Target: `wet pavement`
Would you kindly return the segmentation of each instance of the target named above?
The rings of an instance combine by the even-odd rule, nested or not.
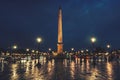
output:
[[[0,80],[120,80],[120,63],[115,61],[111,62],[107,62],[101,61],[95,63],[95,65],[92,61],[88,60],[85,63],[84,61],[80,62],[80,60],[71,60],[55,61],[54,59],[49,61],[43,60],[41,60],[41,63],[42,65],[39,69],[36,65],[35,60],[29,61],[23,61],[14,63],[10,63],[4,62],[0,63]]]

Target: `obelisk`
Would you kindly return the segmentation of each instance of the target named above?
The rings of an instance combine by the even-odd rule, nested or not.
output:
[[[63,53],[63,40],[62,27],[62,11],[61,7],[59,7],[58,16],[58,37],[57,50],[58,55],[59,54]]]

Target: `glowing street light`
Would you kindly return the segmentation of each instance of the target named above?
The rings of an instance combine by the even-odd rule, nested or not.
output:
[[[81,50],[81,53],[84,53],[84,50]]]
[[[87,52],[90,50],[86,49],[86,53]]]
[[[15,51],[17,49],[17,45],[13,45],[12,47]],[[15,64],[15,53],[13,53],[13,56],[14,60],[13,58]]]
[[[92,43],[95,43],[96,42],[96,38],[94,37],[92,37],[91,40]]]
[[[28,62],[28,58],[29,52],[28,54],[29,50],[27,47],[26,52],[27,50],[26,56],[27,54],[27,60]]]
[[[111,47],[108,43],[107,48],[109,49]]]
[[[74,48],[71,48],[72,51],[74,51]]]
[[[109,43],[106,47],[107,47],[108,51],[109,54],[109,50],[111,46]]]
[[[13,49],[17,49],[17,45],[13,45]]]
[[[47,50],[51,51],[53,49],[50,48]]]
[[[95,43],[96,42],[96,38],[95,37],[91,37],[91,39],[93,50],[93,54],[95,50],[94,42]]]
[[[40,58],[39,49],[39,45],[42,41],[42,38],[41,37],[37,37],[36,40],[38,44],[38,64],[36,65],[40,66],[41,65],[40,62]],[[35,55],[35,64],[36,62],[36,53]]]
[[[36,51],[37,55],[39,52],[40,51]]]
[[[75,54],[74,53],[74,48],[71,48],[71,53]]]
[[[29,50],[27,47],[26,51],[28,52]]]
[[[36,50],[32,50],[32,53],[36,52],[34,51]]]
[[[39,37],[35,40],[39,43],[42,42],[42,38]]]

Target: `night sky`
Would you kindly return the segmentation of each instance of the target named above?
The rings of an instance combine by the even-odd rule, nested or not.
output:
[[[39,36],[43,38],[42,44],[41,42],[40,47],[43,50],[47,50],[49,47],[56,51],[57,43],[57,30],[58,10],[60,5],[61,5],[63,14],[63,32],[64,50],[68,50],[73,47],[76,49],[79,49],[90,48],[91,44],[90,39],[90,37],[95,36],[97,39],[95,45],[105,47],[107,43],[108,44],[112,44],[112,48],[120,48],[120,20],[120,0],[0,0],[0,47],[5,48],[7,48],[14,44],[17,44],[19,48],[34,48],[37,44],[35,40]]]

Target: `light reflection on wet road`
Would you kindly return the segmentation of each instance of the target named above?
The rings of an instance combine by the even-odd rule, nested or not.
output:
[[[93,63],[88,60],[85,62],[80,62],[79,58],[78,60],[74,61],[67,60],[61,61],[57,61],[51,60],[47,62],[45,61],[43,62],[42,60],[41,63],[42,64],[41,68],[39,68],[35,66],[35,62],[34,60],[25,62],[19,62],[12,64],[14,63],[0,63],[0,80],[120,80],[120,63],[115,62],[97,62],[96,66],[95,64],[94,66]]]

